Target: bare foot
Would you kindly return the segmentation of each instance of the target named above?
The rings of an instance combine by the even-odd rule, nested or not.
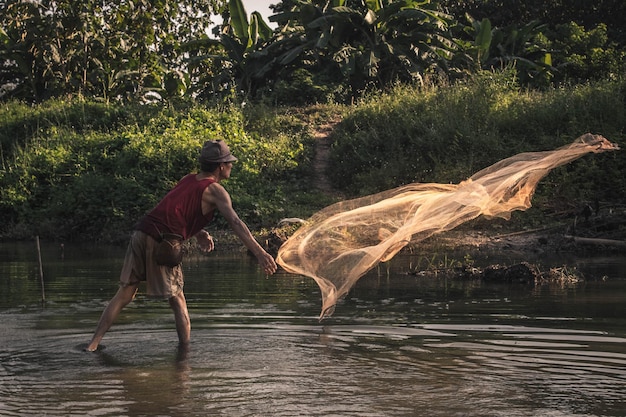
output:
[[[92,346],[94,345],[88,344],[86,345],[82,345],[82,349],[80,345],[79,346],[80,349],[85,352],[95,352],[104,349],[104,346],[98,345]]]

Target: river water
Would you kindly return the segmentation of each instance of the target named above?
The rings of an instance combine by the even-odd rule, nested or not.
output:
[[[585,281],[564,285],[540,285],[453,280],[411,273],[425,260],[416,256],[400,255],[363,277],[339,305],[332,318],[319,322],[320,292],[312,279],[281,273],[267,278],[246,254],[215,252],[207,256],[193,256],[185,260],[186,292],[192,323],[192,343],[189,352],[179,352],[173,317],[166,301],[148,299],[141,294],[125,309],[102,342],[104,349],[95,353],[82,352],[104,307],[115,291],[124,247],[41,244],[45,298],[43,302],[36,242],[0,244],[0,416],[485,416],[626,416],[626,255],[542,260],[544,269],[565,264],[583,274]],[[510,263],[515,256],[500,252],[484,262]]]

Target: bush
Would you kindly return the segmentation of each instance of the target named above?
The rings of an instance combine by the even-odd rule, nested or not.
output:
[[[5,220],[0,233],[8,237],[15,230],[53,238],[79,240],[89,239],[114,240],[125,237],[137,218],[154,206],[181,177],[197,169],[197,156],[202,143],[209,139],[225,139],[239,159],[232,178],[224,184],[232,192],[233,202],[241,217],[256,226],[275,224],[280,217],[284,217],[287,197],[299,189],[288,182],[306,162],[303,135],[306,130],[300,126],[301,136],[287,134],[281,130],[278,122],[262,131],[246,130],[245,117],[240,108],[234,106],[224,109],[205,108],[200,106],[169,107],[157,109],[150,106],[136,106],[131,110],[111,105],[106,112],[84,112],[78,128],[75,108],[100,108],[83,103],[49,102],[30,109],[17,102],[6,105],[0,113],[0,120],[14,120],[5,125],[1,140],[10,145],[3,149],[0,177],[0,212]],[[52,113],[52,108],[56,109],[56,118],[34,128],[24,121],[38,119],[43,113]],[[4,133],[15,132],[17,126],[21,126],[16,140],[11,141]],[[19,110],[30,114],[17,121]],[[121,115],[131,113],[125,123]]]
[[[389,93],[374,95],[366,100],[338,126],[335,143],[331,156],[337,169],[333,173],[334,180],[340,189],[352,195],[368,194],[412,182],[459,181],[498,158],[504,145],[493,130],[492,110],[499,105],[498,98],[510,94],[514,84],[491,79],[499,74],[491,74],[470,83],[462,83],[448,87],[409,87],[399,86]],[[501,79],[511,74],[500,74]]]
[[[354,107],[314,106],[303,108],[284,108],[255,105],[232,105],[212,108],[189,103],[163,107],[102,105],[98,103],[54,101],[31,107],[18,102],[7,103],[0,108],[1,163],[0,168],[0,236],[26,238],[35,234],[54,239],[115,241],[125,239],[135,221],[148,210],[184,175],[197,169],[197,152],[205,139],[224,138],[238,158],[232,178],[224,183],[239,214],[253,229],[272,227],[283,217],[307,217],[334,201],[313,187],[314,127],[342,113],[343,121],[335,127],[329,174],[335,186],[349,196],[369,194],[413,182],[457,183],[489,165],[520,152],[555,149],[588,132],[601,134],[613,142],[624,142],[626,82],[608,81],[531,93],[518,87],[513,70],[483,73],[469,81],[451,85],[417,87],[397,86],[391,92],[372,95]],[[538,187],[536,201],[564,203],[586,201],[626,202],[626,154],[622,151],[587,157],[553,171]],[[226,227],[219,215],[214,227]]]
[[[565,145],[586,132],[601,134],[613,142],[623,142],[626,119],[625,82],[601,82],[569,88],[561,88],[543,92],[531,92],[518,89],[508,73],[484,73],[470,81],[449,86],[424,88],[400,87],[389,93],[372,96],[359,105],[337,128],[331,157],[336,168],[332,173],[334,182],[342,191],[353,196],[370,194],[413,182],[457,183],[497,161],[521,152],[553,149]],[[582,199],[597,198],[623,202],[626,166],[626,156],[622,151],[580,160],[551,174],[545,186],[539,190],[555,198],[559,195],[565,199]]]

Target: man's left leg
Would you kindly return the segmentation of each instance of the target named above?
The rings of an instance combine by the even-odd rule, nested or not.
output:
[[[169,303],[174,313],[176,326],[180,345],[187,346],[190,341],[190,335],[191,329],[189,316],[185,297],[182,290],[175,296],[169,298]]]

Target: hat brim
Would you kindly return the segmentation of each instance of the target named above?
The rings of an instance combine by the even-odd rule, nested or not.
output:
[[[238,160],[237,158],[231,155],[227,155],[217,159],[212,159],[210,160],[206,158],[200,157],[197,159],[201,162],[208,163],[221,163],[234,162]]]

